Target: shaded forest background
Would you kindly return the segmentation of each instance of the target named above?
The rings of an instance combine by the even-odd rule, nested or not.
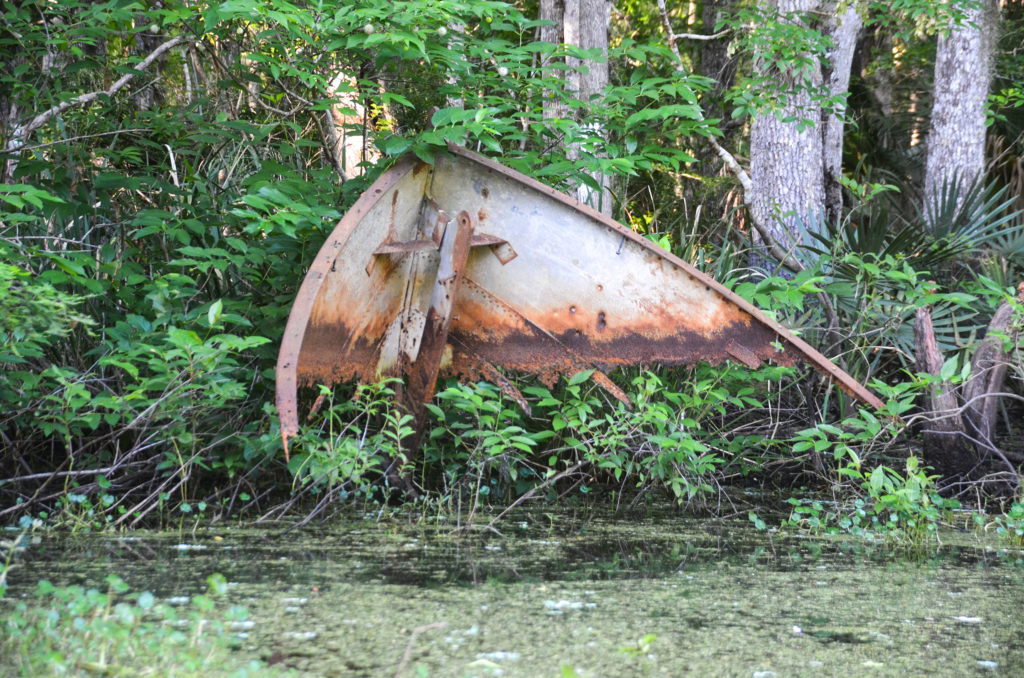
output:
[[[844,507],[828,518],[845,527],[934,528],[951,497],[1011,499],[1019,492],[1024,364],[1018,342],[1024,245],[1024,4],[1017,2],[605,2],[394,1],[50,2],[15,0],[0,8],[0,211],[0,520],[44,513],[84,525],[129,524],[194,513],[267,517],[384,497],[381,461],[400,454],[402,418],[390,402],[390,384],[338,388],[310,421],[289,462],[284,460],[273,404],[273,368],[280,336],[303,272],[344,210],[394,158],[409,152],[428,162],[450,142],[466,146],[592,203],[775,314],[890,403],[881,414],[855,409],[817,377],[789,368],[634,369],[614,376],[635,401],[633,410],[620,409],[580,374],[553,390],[525,379],[520,386],[535,406],[530,418],[488,384],[446,384],[431,407],[433,426],[416,479],[428,496],[450,507],[599,492],[630,503],[662,494],[719,510],[730,502],[728,487],[767,483],[832,492]],[[946,174],[927,169],[935,103],[956,79],[935,64],[953,35],[975,36],[987,10],[992,48],[976,58],[991,79],[981,100],[981,166],[955,168],[957,153],[944,151]],[[573,17],[602,17],[605,45],[570,40]],[[852,23],[847,84],[834,88],[841,28]],[[787,206],[780,194],[819,182],[820,201]],[[815,138],[839,158],[792,156]]]

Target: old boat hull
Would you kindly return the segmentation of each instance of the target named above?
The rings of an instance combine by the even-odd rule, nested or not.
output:
[[[277,402],[285,440],[298,431],[297,390],[299,386],[353,380],[372,382],[386,376],[421,374],[403,395],[410,410],[431,397],[437,374],[505,383],[497,368],[539,375],[545,381],[588,368],[607,371],[623,365],[717,363],[730,359],[754,367],[768,360],[785,365],[805,360],[862,403],[882,407],[877,397],[810,346],[741,298],[677,257],[572,198],[477,154],[453,146],[431,166],[407,156],[386,172],[364,193],[328,238],[306,276],[288,321],[277,366]],[[461,221],[464,255],[443,243]],[[434,307],[446,295],[451,303],[446,310]],[[598,372],[601,385],[618,390]]]

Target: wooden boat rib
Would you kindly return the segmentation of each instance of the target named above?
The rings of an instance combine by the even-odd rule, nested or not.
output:
[[[852,397],[877,408],[883,405],[878,398],[828,359],[742,298],[662,248],[568,196],[475,153],[453,146],[431,166],[408,155],[384,173],[357,201],[327,239],[306,276],[289,317],[277,364],[277,403],[285,442],[298,431],[297,391],[300,386],[353,380],[372,382],[386,376],[406,376],[399,398],[403,407],[419,420],[439,375],[496,382],[526,408],[527,404],[497,368],[539,375],[548,384],[561,375],[594,368],[597,381],[620,399],[626,397],[601,373],[625,365],[712,363],[733,360],[755,368],[768,360],[787,365],[804,359]]]

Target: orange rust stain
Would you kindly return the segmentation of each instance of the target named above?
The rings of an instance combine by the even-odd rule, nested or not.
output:
[[[334,333],[338,336],[348,336],[349,331],[367,337],[378,338],[384,334],[400,308],[401,298],[380,298],[376,299],[356,298],[340,292],[334,293],[324,285],[311,313],[308,328],[318,330],[326,330]],[[338,328],[352,328],[341,332]]]

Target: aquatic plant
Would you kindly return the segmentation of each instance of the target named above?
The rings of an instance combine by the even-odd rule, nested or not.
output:
[[[1013,502],[1009,509],[1002,515],[997,515],[988,526],[994,527],[996,534],[1013,545],[1020,546],[1024,546],[1024,501],[1017,500]]]
[[[902,454],[903,471],[880,461],[901,454],[893,449],[907,432],[907,422],[900,417],[913,408],[915,399],[924,385],[919,381],[907,381],[892,387],[876,382],[875,388],[887,397],[886,407],[877,414],[862,410],[834,425],[825,423],[797,432],[793,438],[793,450],[831,458],[834,485],[839,489],[839,500],[826,505],[819,499],[790,498],[791,514],[782,525],[812,531],[843,532],[859,535],[880,535],[890,540],[919,544],[937,537],[938,530],[947,512],[959,506],[958,501],[940,495],[936,483],[938,476],[930,473],[915,454]]]
[[[239,678],[277,674],[255,661],[240,663],[230,656],[231,624],[245,620],[247,613],[244,608],[232,606],[225,610],[214,600],[227,589],[224,576],[213,574],[207,580],[208,592],[193,597],[180,607],[161,602],[151,592],[131,593],[123,580],[115,575],[107,576],[107,591],[77,586],[58,587],[45,580],[39,581],[34,595],[8,606],[2,622],[3,633],[0,637],[0,672],[7,676],[80,675],[154,675],[184,677],[229,676]]]

